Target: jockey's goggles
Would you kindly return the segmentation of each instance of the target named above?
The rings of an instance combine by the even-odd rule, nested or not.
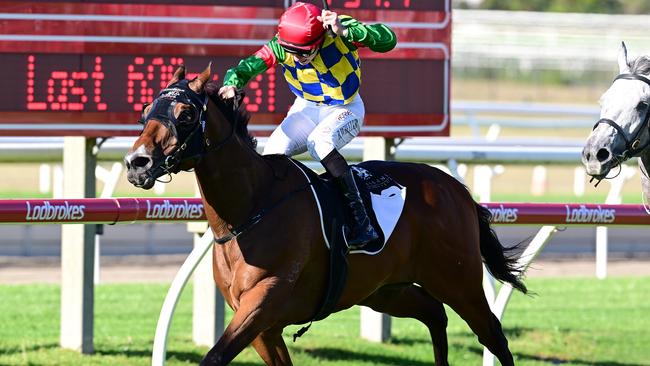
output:
[[[309,57],[313,55],[318,51],[319,47],[316,47],[310,50],[299,49],[290,47],[285,45],[282,45],[282,47],[285,51],[286,52],[296,56],[305,58]]]

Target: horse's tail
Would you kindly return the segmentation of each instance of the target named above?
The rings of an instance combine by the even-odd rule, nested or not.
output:
[[[477,209],[480,233],[480,251],[484,262],[490,274],[499,281],[509,283],[515,288],[525,294],[528,290],[521,280],[523,269],[518,267],[516,255],[511,252],[517,252],[521,243],[511,247],[503,247],[500,242],[496,234],[490,225],[492,214],[488,209],[477,203],[476,205]]]

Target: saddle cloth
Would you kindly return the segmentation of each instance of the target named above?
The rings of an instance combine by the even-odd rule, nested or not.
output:
[[[406,187],[402,186],[386,174],[375,174],[370,168],[368,162],[351,166],[355,180],[373,227],[378,231],[379,239],[366,245],[363,250],[350,251],[351,254],[361,254],[374,255],[380,252],[384,248],[394,229],[402,212],[406,196]],[[347,205],[343,200],[331,176],[327,173],[319,175],[299,162],[292,160],[302,171],[312,186],[312,192],[317,203],[321,221],[321,226],[326,245],[330,249],[335,241],[340,240],[346,244],[344,232],[344,226],[348,222],[346,209]]]

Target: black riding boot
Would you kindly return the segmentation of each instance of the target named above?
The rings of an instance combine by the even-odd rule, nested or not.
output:
[[[337,187],[345,198],[352,221],[346,234],[346,238],[348,243],[348,247],[352,250],[362,249],[366,244],[379,238],[379,236],[373,227],[368,216],[361,198],[350,168],[342,155],[335,149],[320,161],[328,172],[335,180]]]
[[[346,237],[350,250],[361,250],[370,242],[377,240],[379,236],[373,227],[369,218],[355,182],[352,171],[349,167],[346,172],[341,176],[335,178],[337,185],[347,202],[351,218],[350,229]]]

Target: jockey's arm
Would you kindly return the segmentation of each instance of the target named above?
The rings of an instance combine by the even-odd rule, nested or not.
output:
[[[342,25],[347,28],[347,35],[344,39],[353,45],[360,47],[367,47],[373,51],[382,53],[387,52],[393,49],[397,42],[397,38],[394,32],[387,26],[379,23],[367,25],[349,16],[342,15],[339,18]]]
[[[285,57],[281,48],[277,43],[276,38],[274,38],[252,55],[240,61],[238,65],[228,70],[225,75],[222,90],[227,89],[226,87],[243,88],[251,79],[276,65],[279,57]]]

